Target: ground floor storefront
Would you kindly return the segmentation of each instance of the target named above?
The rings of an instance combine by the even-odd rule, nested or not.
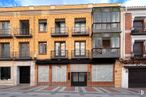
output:
[[[104,86],[121,87],[121,83],[122,67],[120,63],[119,62],[101,63],[84,63],[64,64],[58,64],[60,63],[54,64],[38,64],[34,61],[0,61],[0,85],[11,85],[28,84],[31,86],[41,85],[58,86],[100,86]]]
[[[115,71],[117,67],[114,63],[112,64],[57,64],[39,65],[38,63],[37,67],[37,71],[36,69],[37,75],[37,83],[40,84],[49,84],[51,86],[114,86],[115,80]],[[117,70],[116,72],[118,72]]]

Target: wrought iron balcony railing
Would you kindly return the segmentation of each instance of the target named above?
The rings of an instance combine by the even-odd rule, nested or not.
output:
[[[84,27],[74,27],[73,29],[72,36],[89,36],[89,28],[87,27],[88,28]]]
[[[31,38],[32,36],[31,29],[27,28],[28,29],[17,29],[13,30],[16,32],[14,32],[15,34],[14,35],[19,38],[24,38],[22,37],[27,38]]]
[[[93,48],[92,51],[92,57],[95,58],[116,58],[120,57],[120,49],[118,48]]]
[[[27,51],[25,52],[16,52],[12,53],[14,54],[14,59],[25,59],[23,60],[27,59],[25,60],[29,59],[32,59],[32,55],[31,52]]]
[[[61,59],[68,58],[68,51],[66,50],[55,50],[51,51],[51,58],[54,59]]]
[[[68,28],[66,27],[61,27],[59,28],[52,28],[51,31],[51,36],[54,37],[60,37],[58,36],[67,37],[68,35]]]
[[[9,53],[5,54],[1,53],[0,56],[0,60],[9,60],[13,58],[13,55]]]
[[[146,31],[141,31],[137,29],[133,29],[132,31],[131,29],[131,35],[146,35]]]
[[[72,50],[72,58],[89,58],[90,57],[89,54],[89,50]]]
[[[0,38],[7,38],[12,37],[12,35],[10,31],[12,30],[8,29],[0,29]]]

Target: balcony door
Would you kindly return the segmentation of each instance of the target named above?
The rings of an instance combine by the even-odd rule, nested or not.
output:
[[[25,58],[30,57],[29,54],[30,54],[29,49],[29,43],[27,42],[22,42],[24,43],[20,43],[19,46],[19,57],[21,58]]]
[[[9,58],[10,56],[10,44],[8,43],[1,43],[0,46],[0,57],[3,58]]]
[[[10,34],[10,29],[9,31],[10,27],[10,22],[8,21],[3,21],[1,22],[0,23],[0,34],[1,34],[5,35]]]
[[[86,19],[85,18],[81,19],[80,18],[78,19],[79,18],[75,19],[75,29],[74,29],[76,33],[86,33]]]
[[[85,42],[81,41],[83,42],[75,42],[75,52],[74,50],[75,54],[74,52],[75,56],[85,56],[86,54],[85,46]]]
[[[63,19],[58,19],[56,20],[55,21],[55,32],[58,33],[65,33],[65,20]]]
[[[66,49],[65,42],[55,42],[55,57],[65,57],[66,55]]]
[[[133,48],[134,56],[141,57],[143,56],[143,51],[144,45],[143,47],[143,42],[135,42],[133,46]]]
[[[23,35],[29,35],[29,20],[20,20],[20,31],[19,29],[20,33],[18,34]]]

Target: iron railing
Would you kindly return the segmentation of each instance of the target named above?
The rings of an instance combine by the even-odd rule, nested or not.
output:
[[[64,58],[68,58],[68,51],[66,50],[55,50],[51,51],[51,58],[53,59]]]
[[[32,30],[28,28],[24,29],[18,28],[20,29],[15,29],[15,36],[32,36],[31,31]]]
[[[13,57],[14,56],[10,53],[6,54],[1,53],[0,56],[1,61],[2,60],[5,59],[3,60],[8,59],[12,59]]]
[[[72,56],[71,54],[72,58],[89,58],[90,57],[89,54],[89,50],[72,50]]]
[[[73,30],[72,34],[73,36],[80,35],[89,35],[89,28],[87,27],[74,27]]]
[[[11,31],[10,33],[10,29],[0,29],[0,37],[11,36],[12,36]]]
[[[55,27],[51,28],[51,36],[68,36],[68,28],[66,27],[54,28]]]
[[[32,55],[31,52],[27,51],[25,52],[16,52],[12,53],[14,54],[14,59],[32,59]]]
[[[139,31],[141,30],[134,28],[136,29],[131,30],[131,34],[134,35],[146,35],[146,31]]]
[[[120,49],[118,48],[93,48],[92,51],[92,57],[95,58],[116,58],[120,57]]]

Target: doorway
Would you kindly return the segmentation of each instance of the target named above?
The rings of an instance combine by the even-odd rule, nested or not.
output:
[[[71,85],[74,86],[87,86],[87,73],[85,72],[72,72],[71,75]]]
[[[19,69],[19,83],[21,84],[30,83],[30,66],[20,66]]]

